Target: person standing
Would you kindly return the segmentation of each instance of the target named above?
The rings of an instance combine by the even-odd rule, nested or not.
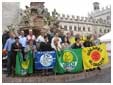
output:
[[[62,42],[60,43],[64,43],[64,39],[65,37],[63,28],[62,30],[61,28],[59,37],[61,38]]]
[[[40,43],[41,42],[45,42],[44,37],[45,34],[44,29],[41,29],[41,34],[37,37],[36,42]]]
[[[69,47],[69,43],[66,36],[64,38],[64,43],[62,43],[62,49],[68,48]]]
[[[33,42],[33,44],[37,44],[35,42],[36,38],[34,34],[33,36],[33,33],[31,29],[30,28],[29,33],[27,36],[27,41],[28,43],[31,39]]]
[[[54,37],[53,36],[51,43],[51,47],[55,50],[61,50],[62,49],[61,44],[62,41],[60,37],[59,36],[58,32],[57,31]]]
[[[27,55],[26,58],[27,59],[31,60],[29,62],[28,74],[32,74],[34,69],[34,58],[36,50],[36,46],[34,45],[32,40],[29,40],[27,45],[24,51],[25,51],[26,55]],[[29,54],[29,55],[28,56],[28,54]]]
[[[89,47],[94,46],[92,41],[91,40],[91,36],[87,36],[87,38],[85,42],[83,44],[84,47]],[[86,72],[95,70],[95,68],[91,69],[86,70]]]
[[[49,42],[50,44],[51,42],[51,41],[54,36],[54,32],[52,32],[51,28],[50,30],[47,34]]]
[[[101,44],[100,40],[98,39],[96,35],[94,35],[93,38],[93,44],[96,46],[100,44]]]
[[[77,37],[75,39],[76,42],[70,47],[73,49],[82,48],[81,41],[80,43],[80,39],[81,38]]]
[[[9,37],[9,32],[8,31],[4,31],[3,35],[2,36],[2,44],[3,48],[6,42]]]
[[[99,46],[97,45],[101,44],[100,40],[98,39],[96,35],[93,35],[93,45],[95,46]],[[101,70],[101,67],[98,66],[97,69],[100,70]],[[94,70],[95,70],[95,69],[94,68]]]
[[[15,71],[16,59],[17,52],[22,52],[22,46],[20,42],[19,43],[19,38],[17,37],[15,37],[15,41],[12,45],[11,52],[12,50],[11,63],[11,68],[13,76],[14,76]]]
[[[45,34],[44,29],[41,29],[40,34],[37,38],[36,41],[36,46],[38,50],[40,46],[41,41],[42,42],[45,42],[44,36]]]
[[[50,42],[49,44],[48,36],[46,34],[44,37],[45,42],[41,42],[40,44],[39,51],[50,51],[54,50],[51,46]]]
[[[69,32],[67,32],[66,35],[67,40],[69,43],[70,45],[70,41],[71,33]]]
[[[45,42],[41,42],[40,44],[39,51],[46,51],[44,52],[49,51],[53,51],[54,50],[51,46],[48,40],[48,36],[46,36],[48,35],[44,36]],[[42,75],[48,75],[48,69],[43,69],[42,71]]]
[[[69,40],[70,44],[76,43],[75,42],[75,37],[73,31],[70,32],[70,36]]]
[[[25,55],[24,50],[26,46],[27,42],[27,40],[25,36],[24,35],[24,31],[21,31],[21,35],[19,37],[19,41],[22,46],[22,52],[24,60],[25,60]]]
[[[93,46],[93,44],[91,40],[91,36],[87,36],[87,39],[83,44],[84,47],[89,47]]]
[[[11,56],[12,52],[11,49],[12,45],[15,41],[14,37],[14,33],[10,32],[10,36],[6,42],[4,48],[4,50],[8,51],[7,64],[7,76],[8,78],[11,74]]]

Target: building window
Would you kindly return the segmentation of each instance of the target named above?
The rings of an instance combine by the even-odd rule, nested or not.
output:
[[[36,13],[37,13],[37,9],[32,8],[31,10],[31,14]]]
[[[81,31],[81,27],[78,27],[78,31]]]
[[[100,33],[102,33],[102,29],[100,29]]]
[[[108,33],[110,31],[108,28]]]
[[[88,31],[90,32],[90,27],[88,27]]]
[[[74,31],[77,31],[76,26],[74,26]]]
[[[58,26],[62,29],[62,25]]]
[[[106,19],[109,20],[110,20],[110,16],[107,16]]]
[[[69,30],[72,31],[72,26],[69,26]]]
[[[104,33],[106,33],[106,30],[104,30]]]
[[[67,27],[68,26],[64,25],[64,30],[67,31]]]
[[[83,27],[83,31],[85,31],[85,27]]]

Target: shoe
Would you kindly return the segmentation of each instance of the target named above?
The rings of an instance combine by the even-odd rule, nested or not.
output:
[[[89,69],[89,71],[93,71],[93,69]]]
[[[86,72],[89,72],[89,70],[86,70]]]
[[[96,68],[99,70],[101,70],[101,68],[99,67]]]
[[[92,69],[95,70],[95,68]]]

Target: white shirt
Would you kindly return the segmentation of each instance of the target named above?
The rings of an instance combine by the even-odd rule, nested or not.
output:
[[[35,35],[29,36],[31,35],[27,35],[27,40],[35,40],[35,38],[36,40]]]
[[[45,42],[44,37],[40,35],[41,36],[38,36],[36,41],[39,42]]]
[[[26,43],[27,41],[26,37],[22,36],[19,36],[19,41],[22,45],[22,47],[26,47]]]

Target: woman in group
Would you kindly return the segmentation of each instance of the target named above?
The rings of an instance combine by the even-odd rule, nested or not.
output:
[[[61,50],[62,49],[61,44],[62,41],[60,37],[59,38],[59,33],[57,31],[54,37],[53,36],[51,43],[51,47],[55,50]]]
[[[75,40],[76,42],[70,47],[73,49],[82,48],[82,45],[79,37],[76,37]]]
[[[62,43],[62,49],[68,48],[69,46],[69,40],[68,42],[67,37],[64,37],[64,43]]]
[[[54,50],[51,46],[49,42],[48,37],[46,34],[44,37],[44,41],[46,42],[40,42],[39,50],[37,50],[43,52],[46,51],[44,52],[49,51],[53,51]],[[43,69],[42,72],[42,76],[47,75],[48,75],[48,70],[50,69],[45,68],[47,69]],[[50,70],[52,70],[51,68]]]
[[[11,51],[12,51],[11,62],[11,66],[13,77],[15,72],[16,59],[17,52],[22,52],[22,46],[19,42],[19,38],[17,37],[15,37],[15,41],[12,45]]]

